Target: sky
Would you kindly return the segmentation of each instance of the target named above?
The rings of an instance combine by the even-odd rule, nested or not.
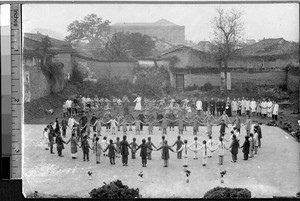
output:
[[[299,41],[299,5],[294,3],[286,4],[288,3],[274,4],[269,4],[66,4],[27,4],[23,5],[22,10],[23,32],[30,32],[40,30],[49,31],[49,36],[54,35],[61,37],[68,35],[67,26],[75,20],[81,20],[85,16],[89,14],[94,13],[106,20],[110,20],[113,24],[119,22],[154,22],[163,18],[174,23],[185,27],[185,31],[186,39],[196,42],[210,39],[212,34],[212,26],[211,21],[217,15],[216,8],[222,8],[226,10],[233,8],[240,10],[244,13],[243,18],[245,30],[244,31],[244,39],[254,39],[257,41],[264,38],[283,38],[289,41]]]

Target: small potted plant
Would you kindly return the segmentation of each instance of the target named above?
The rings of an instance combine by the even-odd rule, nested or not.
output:
[[[221,182],[222,183],[224,183],[224,178],[223,180],[224,175],[228,172],[225,170],[220,170]]]

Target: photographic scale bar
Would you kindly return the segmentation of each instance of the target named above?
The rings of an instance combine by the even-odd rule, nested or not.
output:
[[[11,4],[11,11],[10,15],[11,19],[11,100],[12,134],[12,140],[11,163],[11,179],[22,179],[22,81],[22,53],[21,55],[22,50],[21,27],[21,4]]]

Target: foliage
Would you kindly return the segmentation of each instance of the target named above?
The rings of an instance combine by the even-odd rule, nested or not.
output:
[[[236,54],[237,46],[241,41],[243,33],[244,27],[242,20],[242,12],[237,11],[233,9],[229,12],[225,12],[225,10],[221,9],[217,9],[218,15],[214,18],[212,22],[213,26],[214,34],[213,38],[211,42],[213,47],[211,47],[212,51],[216,56],[220,63],[220,65],[224,64],[225,78],[225,90],[227,90],[227,76],[228,60],[232,58]]]
[[[74,81],[75,82],[82,83],[84,78],[83,75],[79,69],[78,64],[75,60],[72,65],[73,65],[73,71],[71,77],[70,75],[70,80]]]
[[[155,47],[155,42],[150,36],[146,35],[142,35],[141,33],[118,32],[113,34],[106,44],[105,49],[106,56],[111,60],[117,60],[145,58],[151,55],[153,50]]]
[[[205,92],[210,91],[213,89],[214,89],[214,88],[211,83],[208,82],[204,84],[201,88],[202,91],[207,91]]]
[[[158,98],[162,95],[164,95],[170,93],[171,87],[170,80],[170,76],[168,71],[166,68],[162,67],[155,66],[155,67],[148,68],[144,68],[136,67],[134,70],[135,81],[136,91],[139,95],[145,96],[146,94]]]
[[[251,198],[251,193],[248,189],[238,188],[217,187],[216,187],[206,192],[203,198],[214,199],[236,199]]]
[[[106,199],[104,198],[113,199],[128,199],[141,198],[141,195],[139,194],[139,190],[138,188],[134,189],[135,188],[130,188],[126,185],[123,185],[121,181],[119,180],[118,180],[108,183],[107,185],[104,181],[104,185],[101,187],[97,189],[95,188],[89,193],[91,198],[99,198]]]
[[[200,90],[201,87],[197,85],[193,84],[195,85],[189,86],[184,88],[185,91],[191,91]]]
[[[86,16],[80,21],[76,20],[74,21],[68,25],[67,30],[67,31],[71,33],[65,38],[66,41],[71,42],[88,42],[88,44],[92,47],[100,48],[104,46],[107,41],[108,36],[110,32],[110,29],[109,24],[112,23],[108,20],[104,20],[100,17],[99,16],[98,18],[96,14],[90,14]]]

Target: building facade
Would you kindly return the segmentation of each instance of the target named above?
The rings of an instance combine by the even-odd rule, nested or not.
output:
[[[128,32],[133,33],[137,32],[146,35],[163,40],[168,43],[175,44],[184,44],[185,42],[185,26],[180,26],[168,21],[164,19],[159,20],[153,23],[128,23],[126,22],[122,23],[118,23],[111,25],[111,33],[120,32]]]

